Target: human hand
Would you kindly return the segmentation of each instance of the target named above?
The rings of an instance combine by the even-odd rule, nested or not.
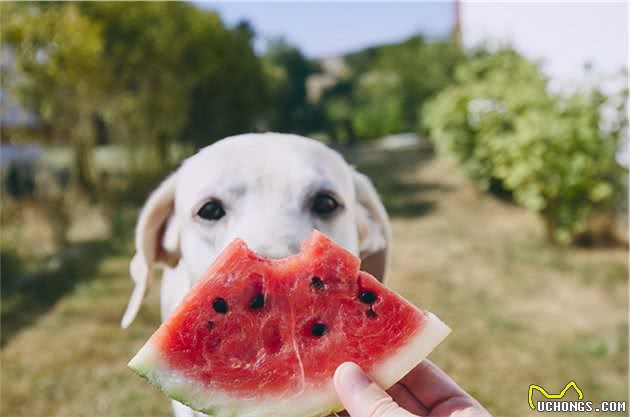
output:
[[[349,362],[343,363],[337,368],[334,378],[334,385],[340,399],[351,417],[415,417],[419,416],[436,417],[490,417],[489,413],[473,398],[462,389],[448,376],[436,366],[426,359],[386,392],[376,383],[371,380],[356,364]]]

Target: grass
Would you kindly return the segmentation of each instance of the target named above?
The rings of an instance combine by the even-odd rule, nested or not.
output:
[[[570,380],[575,380],[588,401],[628,400],[628,309],[627,252],[620,248],[593,249],[559,248],[547,244],[538,218],[526,211],[478,192],[449,162],[433,158],[428,153],[409,152],[367,153],[349,158],[374,179],[391,214],[394,238],[388,284],[412,301],[437,313],[454,331],[430,357],[497,416],[540,415],[527,407],[528,384],[539,384],[551,392],[561,389]],[[132,286],[127,270],[131,252],[131,224],[135,211],[119,218],[116,230],[121,239],[109,242],[85,242],[77,248],[83,256],[63,258],[62,265],[23,283],[23,275],[9,280],[12,289],[2,292],[2,383],[0,416],[170,416],[169,400],[126,368],[126,363],[159,324],[158,301],[159,281],[154,279],[137,320],[128,330],[119,329],[119,322]],[[10,257],[12,271],[20,271],[19,262]]]
[[[419,166],[404,163],[411,155],[392,155],[381,167],[398,167],[399,174],[387,179],[415,185],[415,192],[394,196],[394,200],[406,198],[435,208],[419,217],[396,216],[393,220],[394,243],[392,267],[388,284],[414,301],[434,311],[453,328],[453,334],[430,356],[496,415],[519,416],[539,414],[528,409],[526,397],[529,384],[535,383],[552,391],[561,389],[570,380],[575,380],[583,391],[586,399],[596,403],[603,400],[628,400],[628,285],[627,252],[622,249],[583,249],[554,247],[544,241],[544,232],[537,217],[517,207],[481,194],[447,161],[429,159]],[[378,178],[380,169],[376,165],[370,174]]]

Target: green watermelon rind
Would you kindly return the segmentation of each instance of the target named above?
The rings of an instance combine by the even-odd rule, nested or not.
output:
[[[184,387],[174,388],[167,388],[159,375],[159,371],[162,367],[160,366],[159,361],[150,343],[146,343],[143,347],[133,359],[128,363],[128,367],[141,377],[151,384],[157,387],[165,393],[168,397],[185,405],[210,416],[233,417],[237,416],[236,410],[232,413],[219,413],[217,409],[213,407],[200,408],[196,408],[192,401],[188,399],[188,397],[184,391]]]
[[[174,390],[168,391],[164,390],[158,383],[152,382],[148,375],[141,372],[142,371],[135,370],[138,374],[140,376],[148,382],[158,387],[167,394],[168,397],[178,402],[191,408],[193,408],[192,402],[188,401],[185,394]],[[210,416],[214,416],[218,414],[214,408],[204,408],[196,410],[199,411]],[[223,414],[224,416],[235,417],[236,415],[236,410],[233,414]]]
[[[193,409],[211,416],[222,417],[274,417],[278,415],[285,417],[320,417],[339,412],[344,409],[333,388],[332,378],[325,386],[314,389],[305,389],[288,399],[277,399],[243,398],[231,396],[223,392],[203,387],[200,383],[188,380],[170,367],[159,356],[151,338],[128,364],[132,370],[173,399]],[[392,386],[425,358],[451,331],[438,317],[429,312],[424,312],[427,319],[424,325],[401,346],[396,352],[392,352],[388,358],[377,364],[369,372],[371,377],[380,385],[386,389]]]

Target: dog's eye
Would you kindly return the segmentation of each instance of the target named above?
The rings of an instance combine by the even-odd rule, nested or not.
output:
[[[323,216],[329,215],[333,212],[340,206],[333,196],[325,192],[321,192],[316,194],[313,200],[312,209],[313,212],[318,215]]]
[[[223,206],[221,202],[216,200],[211,200],[203,205],[198,211],[197,214],[200,218],[207,220],[218,220],[224,216],[225,212]]]

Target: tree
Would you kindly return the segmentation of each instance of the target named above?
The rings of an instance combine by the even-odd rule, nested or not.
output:
[[[446,89],[425,106],[424,124],[439,151],[453,156],[460,162],[471,177],[486,187],[496,182],[511,193],[516,202],[541,215],[550,240],[561,243],[571,243],[577,235],[586,231],[589,217],[594,213],[604,210],[612,211],[619,195],[623,177],[622,168],[616,164],[615,153],[628,120],[622,110],[611,126],[603,129],[602,108],[610,100],[595,89],[563,95],[549,93],[546,80],[537,64],[529,61],[512,50],[502,50],[493,54],[481,53],[457,68],[456,84]]]
[[[354,114],[354,105],[353,98],[354,86],[352,80],[344,79],[336,82],[332,87],[325,90],[320,99],[319,106],[323,109],[325,121],[323,128],[327,133],[331,141],[334,145],[338,145],[342,143],[352,144],[356,137],[353,127],[352,119]]]
[[[109,93],[112,104],[111,111],[104,115],[106,121],[115,131],[118,140],[128,144],[135,156],[141,151],[154,150],[151,160],[158,162],[151,165],[158,169],[169,164],[168,141],[177,136],[186,120],[188,105],[185,95],[191,84],[186,65],[182,58],[186,48],[190,6],[182,4],[150,3],[127,4],[119,3],[85,3],[81,5],[83,14],[102,25],[103,33],[104,54],[108,65],[101,69],[110,73],[116,80]]]
[[[275,107],[274,112],[271,116],[271,125],[274,130],[303,134],[307,134],[321,127],[321,116],[316,106],[309,102],[306,83],[309,76],[319,71],[318,65],[306,59],[298,48],[290,45],[283,39],[277,39],[270,43],[266,57],[269,65],[276,67],[279,72],[278,76],[282,82],[276,88],[274,100]]]
[[[264,63],[255,53],[252,45],[254,32],[246,22],[242,22],[232,31],[207,32],[209,25],[200,20],[200,29],[191,46],[191,53],[195,55],[197,76],[189,95],[191,105],[188,120],[183,133],[184,140],[189,141],[198,146],[202,146],[226,136],[258,129],[271,106],[271,80]],[[210,19],[210,15],[203,18]]]
[[[34,3],[4,6],[7,23],[3,25],[3,41],[13,46],[24,81],[19,87],[21,102],[38,112],[43,120],[67,135],[74,145],[80,182],[87,184],[95,181],[94,164],[89,155],[96,136],[102,137],[104,132],[114,141],[128,145],[136,170],[162,172],[174,163],[172,144],[178,142],[199,147],[225,136],[254,129],[269,101],[267,74],[252,47],[253,32],[245,21],[233,29],[226,28],[216,13],[200,9],[189,3]]]
[[[12,87],[21,101],[36,112],[43,123],[53,126],[58,136],[66,134],[74,149],[74,165],[78,183],[90,192],[95,193],[97,182],[92,151],[94,141],[93,118],[105,101],[105,93],[109,78],[100,70],[103,63],[103,46],[100,25],[82,16],[77,5],[70,3],[52,7],[27,4],[2,4],[3,22],[1,32],[3,43],[12,47],[18,69],[22,75]]]
[[[334,86],[324,93],[322,103],[330,126],[328,130],[334,132],[352,132],[352,139],[374,139],[390,134],[414,130],[418,124],[418,108],[429,99],[452,82],[456,65],[464,59],[464,54],[458,45],[449,41],[426,42],[421,36],[414,36],[401,43],[369,48],[346,56],[345,60],[350,69],[350,74],[337,83],[350,88]],[[350,121],[346,116],[346,108],[351,110]]]
[[[399,98],[401,111],[401,122],[400,131],[413,131],[417,127],[418,121],[417,109],[430,98],[445,88],[453,82],[456,66],[464,60],[464,53],[458,44],[449,40],[440,40],[428,42],[421,36],[415,36],[401,43],[384,47],[379,53],[375,64],[376,68],[386,73],[396,74],[398,78],[398,85],[395,91]]]
[[[401,80],[398,74],[392,71],[373,71],[365,74],[359,79],[355,92],[356,105],[352,119],[353,130],[358,138],[375,139],[386,135],[403,131],[404,127],[403,115],[404,109]]]
[[[162,165],[170,164],[168,144],[178,139],[199,147],[225,136],[253,129],[257,119],[268,102],[265,74],[261,64],[252,47],[253,31],[245,21],[232,30],[227,29],[215,12],[200,9],[188,3],[87,3],[83,5],[85,13],[104,25],[106,55],[112,64],[112,72],[119,76],[118,99],[120,104],[117,124],[127,126],[129,141],[139,141],[156,145],[158,159]]]

